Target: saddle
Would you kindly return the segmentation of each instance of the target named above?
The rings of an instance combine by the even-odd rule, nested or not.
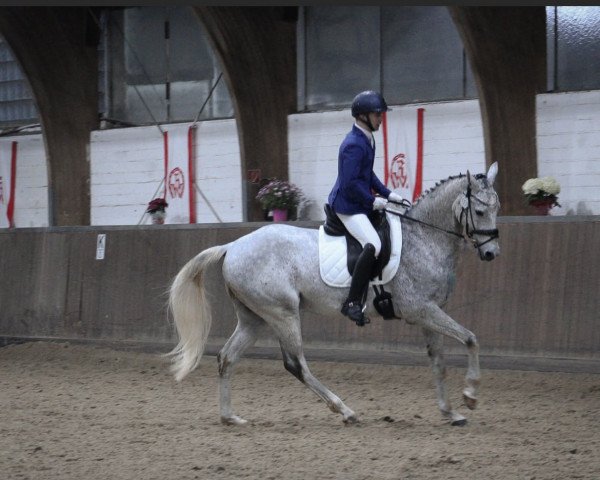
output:
[[[348,272],[353,273],[357,260],[363,249],[359,241],[350,234],[335,212],[330,205],[326,203],[324,209],[326,217],[323,227],[326,234],[332,236],[345,236],[347,247],[347,262]],[[368,216],[381,241],[381,251],[372,268],[370,279],[381,277],[383,270],[390,260],[391,252],[391,245],[390,226],[384,211],[378,210],[374,210]]]

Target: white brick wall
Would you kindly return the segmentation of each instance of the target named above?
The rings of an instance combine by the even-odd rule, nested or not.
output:
[[[539,176],[553,175],[562,186],[559,201],[563,207],[551,210],[553,215],[576,214],[600,214],[600,91],[539,95],[537,99],[538,157]],[[91,220],[93,225],[134,225],[140,222],[148,202],[156,195],[164,173],[162,135],[156,126],[96,131],[91,134]],[[428,189],[441,179],[469,170],[473,173],[483,172],[485,161],[483,134],[478,101],[473,100],[391,107],[395,110],[425,108],[423,188]],[[309,212],[309,219],[323,220],[323,207],[336,176],[338,146],[353,123],[348,109],[339,111],[290,115],[288,119],[290,179],[300,187],[312,202]],[[199,122],[196,151],[196,168],[198,185],[223,222],[242,221],[241,169],[238,136],[234,120]],[[47,173],[42,135],[25,135],[1,139],[19,142],[15,220],[17,227],[48,226]],[[196,194],[198,223],[218,223],[201,195]],[[377,151],[374,170],[383,181],[383,144],[381,131],[376,133]]]
[[[472,173],[481,173],[485,171],[485,156],[482,124],[478,100],[471,101],[451,102],[421,105],[425,110],[424,116],[423,165],[423,190],[432,187],[435,183],[452,175],[464,173],[468,170]]]
[[[136,128],[93,131],[91,137],[91,225],[125,225],[137,224],[141,220],[148,202],[159,194],[157,190],[164,175],[163,140],[161,132],[155,127],[141,127]]]
[[[122,225],[149,224],[151,219],[143,214],[149,201],[163,193],[161,184],[164,174],[164,148],[162,134],[157,126],[94,131],[91,138],[91,225]],[[196,135],[196,181],[199,188],[223,223],[242,221],[242,201],[239,144],[234,119],[199,123]],[[217,219],[201,194],[196,192],[198,223],[219,223]],[[161,129],[169,131],[170,125],[163,125]]]
[[[300,114],[288,116],[288,125],[289,175],[291,181],[301,188],[305,195],[311,202],[306,217],[313,219],[324,219],[323,207],[337,174],[337,157],[340,144],[352,125],[352,120],[347,110],[331,112]],[[382,174],[382,169],[375,169],[378,176]],[[376,165],[381,166],[382,162],[376,160]],[[381,139],[376,137],[376,142]]]
[[[474,173],[485,172],[485,158],[482,126],[478,101],[453,102],[392,107],[394,111],[413,111],[420,107],[425,108],[423,137],[423,190],[430,188],[440,180],[459,173],[466,173],[467,169]],[[290,173],[290,180],[298,185],[312,202],[309,212],[310,218],[317,220],[324,219],[323,206],[336,179],[338,149],[341,142],[352,126],[353,122],[349,109],[341,111],[290,115],[288,122]],[[380,179],[384,182],[384,153],[382,133],[381,129],[374,134],[377,146],[374,170]]]
[[[239,144],[235,120],[218,120],[220,121],[200,122],[197,134],[198,144],[196,148],[196,180],[199,188],[223,222],[239,222],[243,220],[242,196],[242,177]],[[197,207],[197,223],[219,223],[217,219],[198,191],[196,195]]]
[[[600,90],[586,92],[538,95],[537,100],[537,135],[538,157],[538,176],[554,176],[561,186],[559,201],[562,207],[551,210],[552,215],[600,214]]]

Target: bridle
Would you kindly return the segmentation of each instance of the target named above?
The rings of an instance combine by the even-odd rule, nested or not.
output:
[[[482,246],[499,237],[499,232],[497,228],[493,229],[477,229],[475,228],[469,229],[469,218],[473,227],[475,225],[471,200],[472,198],[476,200],[480,203],[488,207],[492,207],[492,204],[485,202],[476,196],[472,194],[471,189],[470,175],[468,175],[468,185],[465,194],[467,201],[467,207],[462,208],[459,222],[462,226],[462,222],[463,214],[465,217],[465,233],[475,248],[479,249]],[[480,243],[474,237],[474,235],[484,235],[489,237],[488,239]]]
[[[469,219],[472,226],[475,225],[472,208],[472,203],[471,198],[486,206],[490,207],[492,204],[485,202],[472,193],[470,177],[468,173],[468,184],[466,192],[464,194],[467,201],[466,206],[462,207],[459,222],[463,226],[463,217],[465,218],[464,227],[464,233],[458,233],[455,231],[445,229],[417,219],[396,211],[385,209],[385,211],[406,219],[429,227],[457,237],[463,239],[467,237],[474,247],[478,249],[489,242],[499,237],[499,233],[498,229],[485,229],[469,228]],[[390,203],[398,204],[404,207],[410,207],[413,205],[405,199],[400,202],[396,202],[390,201]],[[490,237],[482,242],[478,242],[474,235],[484,235]]]

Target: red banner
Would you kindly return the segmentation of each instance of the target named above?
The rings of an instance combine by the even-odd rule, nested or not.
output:
[[[14,219],[15,197],[16,175],[17,146],[18,142],[15,141],[11,142],[0,142],[0,228],[12,228],[15,226]]]

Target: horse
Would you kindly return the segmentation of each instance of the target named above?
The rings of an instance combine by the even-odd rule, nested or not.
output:
[[[301,330],[301,315],[309,311],[331,319],[349,321],[339,311],[348,289],[327,286],[320,276],[318,253],[318,230],[273,222],[226,244],[207,248],[188,261],[175,276],[170,286],[168,305],[178,337],[178,343],[167,355],[172,360],[171,371],[179,382],[197,366],[203,354],[212,322],[210,305],[205,294],[206,269],[222,260],[222,279],[237,318],[236,329],[217,355],[219,382],[219,409],[221,423],[228,425],[242,425],[248,422],[234,413],[231,404],[231,380],[234,367],[247,349],[255,343],[263,329],[270,329],[275,334],[282,352],[284,368],[324,401],[331,411],[342,415],[343,423],[359,422],[357,414],[312,374],[303,353]],[[496,219],[500,203],[493,185],[499,167],[494,162],[485,174],[450,176],[422,194],[401,216],[402,244],[400,264],[395,275],[385,286],[391,292],[393,309],[397,317],[422,328],[435,381],[438,406],[444,418],[454,425],[465,425],[468,419],[453,409],[448,398],[445,382],[446,368],[443,355],[443,337],[447,336],[463,344],[467,348],[468,362],[463,397],[466,407],[475,409],[480,381],[479,346],[476,336],[445,313],[442,309],[453,290],[458,254],[471,242],[482,261],[490,261],[499,255],[498,234]],[[367,297],[365,313],[370,320],[381,318]],[[386,205],[387,215],[395,214]]]

